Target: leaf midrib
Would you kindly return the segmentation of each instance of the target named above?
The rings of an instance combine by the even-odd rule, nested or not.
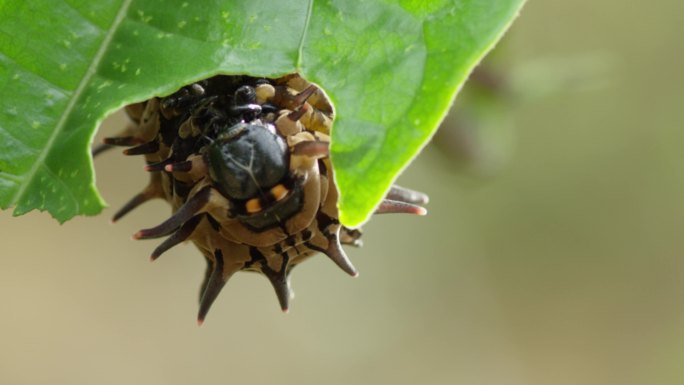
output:
[[[64,129],[67,121],[91,80],[105,55],[114,36],[119,26],[126,16],[130,5],[133,0],[124,0],[111,25],[107,31],[102,41],[98,50],[89,65],[84,75],[69,100],[54,129],[33,165],[26,174],[17,191],[12,198],[9,205],[14,205],[22,198],[34,177],[50,152],[55,142]]]
[[[303,29],[299,43],[298,47],[296,65],[296,70],[301,73],[303,55],[303,51],[311,18],[313,10],[313,6],[314,0],[309,0],[307,10],[306,16]]]

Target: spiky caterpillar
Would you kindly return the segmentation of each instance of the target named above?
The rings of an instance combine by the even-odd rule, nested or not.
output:
[[[274,288],[283,311],[287,311],[291,294],[289,276],[294,266],[316,253],[323,253],[351,276],[359,274],[342,249],[341,244],[360,246],[361,231],[341,226],[338,217],[338,195],[328,154],[334,109],[324,92],[296,74],[276,79],[266,79],[243,76],[219,76],[187,86],[166,98],[155,98],[125,107],[132,122],[120,137],[104,139],[105,146],[120,145],[130,147],[123,152],[128,155],[144,155],[150,175],[148,186],[128,202],[113,217],[114,222],[139,205],[153,198],[163,198],[172,205],[173,215],[158,226],[138,231],[133,238],[146,239],[168,236],[151,254],[153,260],[172,247],[190,239],[203,254],[208,264],[201,290],[198,322],[202,323],[210,307],[229,278],[239,270],[260,272],[268,278]],[[423,215],[426,211],[418,205],[428,202],[426,195],[394,185],[375,213],[409,213]]]

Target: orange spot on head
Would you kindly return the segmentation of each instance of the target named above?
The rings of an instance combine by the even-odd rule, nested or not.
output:
[[[262,208],[258,198],[255,198],[248,200],[245,205],[245,208],[247,212],[251,214],[259,212],[263,209]]]
[[[289,191],[283,184],[279,184],[275,186],[270,190],[270,191],[273,197],[276,201],[279,201],[285,198],[289,192]]]

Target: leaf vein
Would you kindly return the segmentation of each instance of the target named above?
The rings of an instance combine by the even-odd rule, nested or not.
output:
[[[55,174],[47,165],[41,165],[53,178],[55,180],[62,185],[64,189],[68,194],[68,195],[74,202],[76,207],[76,211],[80,213],[80,202],[79,200],[74,193],[64,181],[56,175]]]
[[[20,183],[21,182],[21,178],[20,177],[5,171],[0,171],[0,179],[3,179],[11,181],[16,183]]]
[[[296,68],[298,72],[301,72],[303,57],[303,52],[306,39],[312,15],[313,7],[314,0],[309,0],[305,21],[298,47],[297,55]]]
[[[78,101],[84,92],[93,77],[109,46],[118,27],[124,19],[132,0],[124,0],[122,5],[100,45],[87,70],[70,99],[65,109],[56,125],[45,146],[38,156],[35,162],[25,176],[17,191],[10,201],[10,205],[16,203],[25,193],[38,170],[45,160],[52,148],[59,135],[63,130],[69,117],[76,106]]]
[[[0,136],[13,142],[11,144],[4,142],[2,144],[2,149],[6,151],[7,148],[14,145],[18,145],[27,151],[36,153],[40,150],[31,146],[23,141],[24,137],[18,136],[10,130],[0,126]],[[2,155],[0,158],[4,158]]]

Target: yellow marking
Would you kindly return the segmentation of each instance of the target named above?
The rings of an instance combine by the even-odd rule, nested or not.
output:
[[[257,103],[262,104],[274,97],[275,93],[275,89],[272,85],[268,84],[262,84],[257,86],[255,90],[256,92]]]
[[[272,196],[276,199],[274,200],[279,201],[286,197],[289,191],[288,190],[283,184],[279,184],[275,186],[270,190]]]
[[[245,207],[247,212],[251,214],[257,213],[261,211],[262,209],[261,205],[258,198],[253,198],[246,202]]]

